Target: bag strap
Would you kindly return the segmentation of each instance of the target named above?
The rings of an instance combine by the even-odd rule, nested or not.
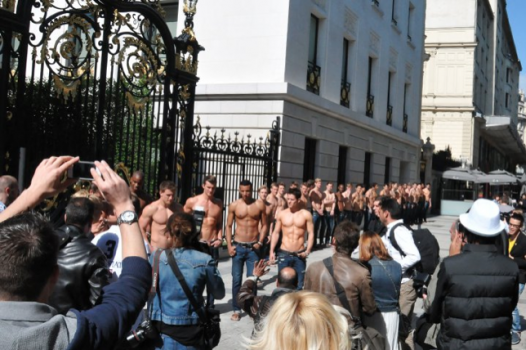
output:
[[[396,240],[395,234],[395,230],[399,227],[404,226],[410,230],[412,231],[411,229],[404,224],[403,223],[399,223],[395,225],[394,225],[392,229],[390,231],[388,237],[389,240],[395,249],[400,253],[402,257],[405,257],[406,255],[402,249],[401,249]]]
[[[353,321],[356,325],[360,325],[361,321],[353,316],[352,312],[351,307],[347,298],[344,290],[340,283],[336,281],[334,276],[334,272],[332,260],[332,256],[327,258],[323,259],[323,262],[334,282],[334,285],[336,292],[338,298],[343,307],[349,312]]]
[[[152,284],[148,295],[147,308],[145,315],[145,319],[149,320],[150,318],[151,304],[158,291],[160,294],[160,289],[158,289],[159,273],[159,266],[160,256],[163,250],[157,250],[154,256],[152,268]]]
[[[207,322],[207,318],[204,313],[202,308],[199,305],[184,278],[173,255],[172,249],[167,249],[165,250],[167,257],[168,263],[178,280],[190,303],[196,312],[200,319],[203,324]]]

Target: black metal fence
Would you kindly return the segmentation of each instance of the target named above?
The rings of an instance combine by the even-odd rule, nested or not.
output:
[[[122,163],[131,170],[142,169],[146,175],[147,190],[153,193],[159,180],[179,178],[177,163],[183,163],[178,158],[185,143],[191,144],[193,109],[197,67],[197,55],[201,48],[194,37],[192,19],[196,9],[185,5],[186,27],[180,37],[173,38],[162,16],[159,1],[73,0],[52,1],[44,0],[19,0],[0,2],[0,174],[6,173],[25,178],[26,185],[38,163],[47,156],[64,154],[77,155],[84,160],[106,159],[110,164]],[[187,125],[190,133],[184,131]]]
[[[278,117],[274,122],[266,137],[253,138],[250,134],[245,137],[239,137],[239,133],[235,132],[233,136],[227,135],[225,129],[213,130],[209,127],[202,128],[199,119],[194,127],[194,167],[192,178],[191,193],[183,197],[200,193],[204,177],[208,175],[214,175],[217,179],[217,186],[216,197],[221,198],[225,206],[239,198],[239,183],[243,180],[250,180],[253,185],[253,196],[257,198],[256,190],[263,185],[270,187],[271,183],[277,180],[278,153],[280,141],[280,118]]]

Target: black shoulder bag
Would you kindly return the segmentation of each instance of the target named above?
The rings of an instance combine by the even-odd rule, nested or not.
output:
[[[330,274],[334,282],[334,285],[338,299],[344,308],[349,312],[354,323],[354,326],[350,327],[350,335],[352,343],[351,350],[384,350],[386,345],[386,341],[385,337],[372,327],[364,328],[360,319],[355,317],[352,312],[349,302],[346,296],[345,291],[339,282],[334,277],[334,272],[333,268],[332,257],[328,257],[322,261]]]
[[[205,309],[199,305],[187,284],[178,266],[171,249],[165,250],[170,267],[177,278],[191,305],[198,315],[200,320],[200,327],[202,328],[203,340],[203,349],[206,350],[212,349],[217,346],[221,337],[220,322],[220,311],[213,309]]]

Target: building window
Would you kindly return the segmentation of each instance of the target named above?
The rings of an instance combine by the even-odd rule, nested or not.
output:
[[[374,97],[372,89],[373,77],[374,59],[371,57],[369,57],[368,68],[368,76],[367,91],[366,112],[366,116],[373,118],[374,112]]]
[[[348,148],[344,146],[340,146],[339,148],[338,169],[338,174],[337,183],[346,185],[347,161]]]
[[[315,166],[316,156],[317,140],[308,138],[305,138],[304,157],[303,164],[304,162],[303,175],[303,181],[307,181],[307,180],[315,178]]]
[[[392,125],[393,106],[391,104],[391,85],[393,81],[392,76],[393,78],[394,73],[389,71],[388,75],[388,79],[387,86],[388,89],[387,94],[387,107],[386,124],[390,126]]]
[[[407,32],[407,38],[410,43],[412,41],[412,37],[411,35],[413,31],[412,29],[413,25],[414,15],[414,5],[411,3],[409,3],[408,19]]]
[[[348,79],[348,69],[349,49],[350,45],[348,40],[344,38],[343,41],[342,64],[341,88],[340,99],[340,104],[345,107],[349,108],[350,104],[350,91],[351,85]]]
[[[403,132],[407,133],[408,129],[408,119],[409,119],[407,111],[407,107],[408,103],[409,95],[410,84],[405,83],[407,84],[404,85],[404,90],[403,109]]]
[[[512,69],[508,67],[506,70],[506,83],[511,84]]]
[[[390,157],[386,157],[385,162],[384,183],[384,184],[388,184],[390,181],[391,162],[391,158]]]
[[[511,105],[511,95],[508,93],[506,93],[505,96],[505,108],[509,110]]]
[[[364,186],[367,188],[369,188],[370,183],[370,179],[371,161],[371,153],[369,152],[365,152],[364,171]]]
[[[318,45],[319,25],[319,19],[315,16],[311,14],[310,23],[309,53],[308,58],[307,86],[307,90],[314,93],[318,95],[320,94],[320,88],[321,76],[320,78],[321,68],[316,64],[318,63],[317,56]]]
[[[397,18],[396,7],[396,0],[392,0],[392,24],[396,26],[398,25],[396,18]]]

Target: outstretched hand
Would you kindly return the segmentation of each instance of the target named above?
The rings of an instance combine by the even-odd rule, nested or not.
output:
[[[264,260],[262,259],[255,263],[253,271],[253,275],[257,277],[260,277],[264,275],[269,271],[267,268],[267,262]]]
[[[104,161],[100,162],[95,160],[95,165],[97,169],[90,169],[92,175],[95,183],[104,197],[115,209],[116,216],[120,215],[123,211],[130,210],[134,211],[134,207],[131,200],[129,187],[123,179],[111,169],[111,167]]]
[[[79,161],[79,157],[63,156],[59,157],[51,157],[42,161],[36,169],[32,179],[31,184],[28,190],[38,197],[41,200],[57,194],[61,192],[78,180],[65,178],[66,171],[75,163]]]

